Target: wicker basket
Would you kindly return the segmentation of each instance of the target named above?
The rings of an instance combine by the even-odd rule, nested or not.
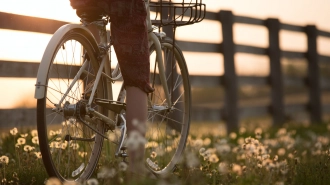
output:
[[[175,26],[182,26],[197,23],[203,20],[205,16],[206,11],[206,6],[202,2],[202,0],[181,0],[180,2],[177,0],[150,0],[150,8],[153,13],[151,16],[152,22],[153,25],[160,26],[172,25]]]

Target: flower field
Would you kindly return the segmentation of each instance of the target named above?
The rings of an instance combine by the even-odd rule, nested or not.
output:
[[[193,133],[189,136],[185,152],[181,162],[173,172],[165,177],[161,177],[157,180],[141,179],[133,182],[137,184],[154,184],[161,185],[172,184],[212,185],[229,184],[240,185],[271,184],[275,185],[304,184],[328,184],[330,180],[330,124],[325,123],[312,125],[292,123],[279,128],[262,128],[257,126],[253,128],[242,127],[236,132],[225,134],[216,126],[212,126],[213,133]],[[1,184],[41,184],[54,185],[61,184],[57,179],[48,179],[43,165],[38,144],[37,130],[20,130],[13,128],[7,133],[3,133],[0,142],[0,172]],[[91,179],[82,183],[90,185],[103,184],[127,184],[126,170],[127,164],[114,157],[112,144],[105,142],[97,170]],[[151,160],[157,161],[157,153],[153,152],[150,156]],[[65,185],[80,183],[66,181]]]

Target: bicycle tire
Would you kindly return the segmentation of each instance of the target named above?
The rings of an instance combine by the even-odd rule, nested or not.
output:
[[[164,63],[167,85],[169,91],[172,104],[172,107],[168,107],[164,93],[164,88],[161,84],[159,76],[159,70],[156,63],[158,62],[156,59],[155,45],[150,46],[150,61],[151,65],[150,82],[155,91],[148,95],[149,99],[148,118],[146,134],[146,138],[147,142],[145,155],[147,167],[157,175],[165,175],[172,172],[180,160],[185,148],[190,125],[191,99],[191,92],[189,79],[189,75],[184,56],[178,45],[173,45],[172,39],[165,37],[160,40],[162,51],[162,55]],[[175,52],[173,56],[173,48]],[[174,55],[175,60],[172,59]]]
[[[98,120],[86,119],[90,117],[83,112],[86,104],[86,101],[90,95],[87,90],[89,84],[93,84],[93,75],[95,78],[99,65],[97,58],[99,51],[96,42],[86,30],[80,29],[71,29],[56,42],[49,42],[44,54],[52,52],[51,61],[48,68],[39,68],[39,70],[47,70],[46,88],[44,97],[37,100],[37,128],[38,132],[40,149],[44,165],[49,176],[58,178],[62,181],[71,181],[69,180],[82,181],[87,180],[93,173],[97,165],[102,149],[103,142],[104,138],[88,127],[82,121],[89,124],[103,134],[106,128],[105,124]],[[106,80],[101,77],[97,89],[96,98],[107,99],[107,95]],[[85,71],[81,75],[75,85],[70,89],[69,85],[84,61],[88,62]],[[92,104],[92,108],[106,115],[108,111],[102,109],[102,107]],[[60,106],[55,104],[62,96],[66,96]],[[47,52],[50,48],[54,48],[54,43],[56,50]],[[67,95],[65,92],[69,89]]]

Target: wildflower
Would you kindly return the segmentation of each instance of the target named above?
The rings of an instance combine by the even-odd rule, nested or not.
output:
[[[206,150],[205,148],[200,148],[199,153],[199,154],[203,156]]]
[[[235,132],[231,132],[229,136],[232,140],[233,138],[233,140],[237,138],[237,134]]]
[[[288,168],[286,167],[281,169],[280,170],[281,174],[285,175],[286,174],[288,173]]]
[[[56,140],[57,141],[61,141],[63,139],[60,137],[56,137],[55,141]]]
[[[50,136],[52,136],[56,135],[56,132],[52,130],[50,130],[49,133]]]
[[[322,147],[322,143],[320,142],[316,142],[314,146],[316,149],[321,149]]]
[[[255,132],[256,135],[261,135],[262,134],[262,130],[259,126],[258,128],[256,128],[254,132]]]
[[[278,136],[282,136],[286,134],[287,132],[286,128],[281,128],[281,130],[280,128],[276,134]]]
[[[32,139],[32,143],[35,144],[39,145],[37,144],[39,144],[39,140],[38,136],[34,136]]]
[[[238,137],[237,143],[240,145],[244,144],[245,140],[244,142],[244,138],[240,137],[239,139]]]
[[[281,156],[285,155],[286,151],[284,148],[279,148],[281,149],[278,149],[277,153],[280,157]]]
[[[239,128],[239,133],[242,134],[244,134],[246,132],[246,128],[242,127]]]
[[[29,152],[35,149],[36,148],[29,145],[25,145],[24,147],[24,151]]]
[[[49,178],[46,183],[46,185],[61,185],[62,184],[60,180],[56,178]]]
[[[157,142],[153,141],[149,142],[144,146],[147,148],[154,148],[158,147],[159,144]]]
[[[211,143],[211,139],[209,138],[205,138],[203,141],[203,145],[206,146],[210,145]]]
[[[65,185],[79,185],[81,184],[73,180],[69,180],[71,181],[66,181],[62,184]]]
[[[211,154],[210,158],[209,156],[209,161],[212,163],[217,163],[219,160],[218,156],[215,154]]]
[[[241,166],[237,164],[233,164],[232,166],[232,170],[233,172],[238,174],[239,175],[243,174],[242,173],[242,167]]]
[[[199,159],[197,157],[193,152],[190,152],[186,154],[186,158],[187,160],[186,162],[188,167],[192,168],[193,167],[197,167],[200,163]]]
[[[154,150],[150,155],[152,159],[153,157],[153,159],[156,158],[157,154]]]
[[[120,162],[119,165],[119,170],[122,171],[126,171],[128,166],[125,162]]]
[[[24,138],[28,136],[28,134],[26,133],[24,134],[20,134],[20,136]]]
[[[294,158],[294,154],[290,153],[288,154],[288,158],[293,159]]]
[[[249,138],[245,138],[245,143],[247,143],[247,144],[252,142],[253,141],[251,137],[247,137]]]
[[[16,135],[18,132],[18,130],[15,126],[14,128],[10,130],[10,132],[12,135]]]
[[[88,179],[87,181],[87,185],[98,185],[99,183],[97,179],[93,178],[92,179]]]
[[[218,167],[218,171],[223,174],[227,173],[228,171],[228,164],[225,162],[221,162]]]
[[[63,150],[66,149],[68,142],[66,141],[61,143],[61,147]]]
[[[121,176],[119,179],[118,179],[120,184],[123,184],[124,180]]]
[[[26,143],[26,139],[24,138],[18,138],[17,143],[17,144],[22,145]]]
[[[256,138],[254,141],[253,139],[253,143],[255,146],[259,146],[259,142]]]
[[[270,158],[270,155],[268,154],[263,154],[262,156],[262,160],[265,160]]]
[[[77,150],[79,148],[79,144],[77,143],[71,143],[70,146],[71,148],[72,146],[73,150]],[[60,145],[58,141],[57,144],[58,142],[59,146],[55,148],[62,148],[62,146],[60,146],[61,144]]]
[[[207,149],[205,152],[204,152],[202,156],[203,156],[205,161],[208,161],[210,159],[211,155],[215,153],[216,151],[216,149],[212,148]]]
[[[256,148],[258,149],[257,150],[259,155],[268,153],[266,152],[266,148],[264,146],[260,146]]]
[[[87,157],[87,152],[83,152],[79,151],[78,153],[83,159],[86,155]],[[62,147],[62,149],[63,149],[63,148]]]
[[[9,157],[8,157],[4,155],[0,157],[0,162],[3,164],[8,164],[9,162]]]
[[[34,153],[38,159],[42,158],[41,152],[34,152]]]
[[[116,170],[114,168],[108,169],[110,168],[103,167],[103,169],[102,167],[100,171],[97,175],[97,178],[101,179],[105,179],[112,178],[116,175]]]
[[[174,149],[170,146],[167,146],[166,149],[167,152],[170,152]],[[157,151],[158,154],[162,156],[162,153],[161,155],[159,151]]]
[[[227,144],[220,144],[222,145],[217,145],[216,148],[217,152],[219,152],[221,154],[226,154],[230,152],[231,151],[231,147]]]
[[[267,169],[265,170],[269,170],[275,167],[275,166],[271,159],[267,159],[263,161],[262,162],[262,166],[263,166]]]
[[[63,147],[62,146],[61,142],[55,142],[56,146],[55,144],[55,148],[59,149]],[[72,143],[71,146],[74,150],[79,148],[79,145],[76,143]]]
[[[51,142],[50,144],[50,148],[55,148],[58,142]]]
[[[203,145],[203,140],[201,139],[196,139],[193,144],[194,147],[197,148],[201,148]]]

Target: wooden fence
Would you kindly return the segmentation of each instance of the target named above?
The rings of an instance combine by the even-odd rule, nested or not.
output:
[[[192,87],[211,87],[222,86],[225,90],[224,106],[215,108],[201,108],[193,106],[192,120],[225,120],[229,131],[237,129],[240,120],[244,117],[268,114],[272,115],[274,124],[280,125],[285,122],[286,115],[295,111],[310,111],[310,121],[317,123],[322,122],[322,114],[329,111],[330,105],[322,104],[321,99],[321,93],[323,88],[329,84],[327,79],[321,81],[319,65],[320,62],[330,62],[330,56],[319,55],[317,51],[317,39],[319,36],[326,37],[330,37],[330,33],[319,30],[314,25],[302,26],[291,25],[282,23],[277,19],[269,19],[265,20],[247,17],[233,15],[231,11],[221,11],[218,13],[207,12],[206,19],[219,21],[222,25],[222,34],[223,42],[218,44],[198,42],[177,41],[183,51],[200,52],[222,53],[224,58],[224,75],[214,76],[206,76],[190,75]],[[5,29],[35,32],[53,34],[58,28],[67,23],[61,21],[38,18],[12,14],[0,12],[0,28]],[[234,56],[235,53],[248,53],[258,55],[268,56],[270,63],[270,73],[267,77],[247,76],[238,76],[236,72]],[[235,44],[233,37],[233,25],[236,23],[263,26],[267,27],[269,34],[269,48],[264,48],[252,46]],[[270,86],[271,90],[271,101],[270,105],[255,107],[251,106],[247,107],[239,107],[238,91],[240,86],[245,84],[262,85]],[[0,77],[31,78],[35,78],[37,73],[39,63],[4,61],[0,59]],[[2,109],[0,112],[0,127],[13,126],[36,123],[35,109]],[[306,34],[308,39],[308,49],[306,52],[282,51],[279,44],[279,34],[280,30],[287,30]],[[281,64],[281,58],[296,59],[307,59],[308,63],[308,76],[304,79],[291,79],[283,75]],[[284,105],[284,86],[290,82],[294,82],[290,84],[302,84],[309,88],[309,100],[308,104],[290,105]]]

